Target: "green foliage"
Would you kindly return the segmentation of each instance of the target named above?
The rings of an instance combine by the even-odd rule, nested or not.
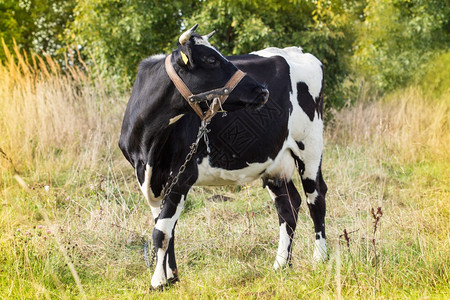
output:
[[[365,76],[375,83],[379,88],[385,91],[393,90],[418,80],[423,77],[428,63],[433,56],[448,48],[450,44],[449,33],[449,20],[450,8],[448,1],[434,0],[369,0],[365,12],[365,18],[362,28],[358,34],[358,38],[354,60],[357,68],[363,76]]]
[[[168,1],[150,1],[140,0],[136,1],[124,0],[79,0],[75,11],[75,20],[72,25],[69,34],[69,41],[82,46],[85,54],[92,54],[100,68],[106,75],[111,76],[123,82],[130,82],[136,72],[139,61],[150,55],[168,51],[174,47],[182,24],[182,17],[184,13],[189,13],[196,5],[196,1],[190,0]]]
[[[217,33],[214,41],[218,41],[216,45],[224,54],[231,55],[247,53],[270,46],[285,47],[294,45],[302,47],[305,51],[314,54],[323,62],[325,71],[325,94],[327,98],[327,102],[333,106],[341,106],[344,102],[341,85],[343,80],[350,72],[348,61],[352,53],[352,44],[355,36],[351,33],[352,24],[357,20],[357,12],[362,9],[359,5],[360,1],[326,1],[294,1],[290,0],[278,1],[269,0],[261,1],[234,1],[206,1],[186,22],[190,24],[199,23],[201,28],[216,29]]]
[[[425,76],[421,79],[420,83],[424,92],[429,95],[434,97],[441,98],[447,97],[450,93],[450,52],[446,52],[441,55],[437,55],[429,64],[428,68],[426,70]]]
[[[325,79],[325,94],[327,106],[339,108],[350,100],[356,99],[359,92],[358,81],[362,77],[367,85],[377,91],[390,91],[406,85],[431,81],[433,69],[441,65],[429,63],[444,58],[450,43],[449,32],[450,6],[447,1],[437,0],[265,0],[210,0],[206,1],[188,0],[160,1],[132,0],[80,0],[76,1],[52,0],[0,0],[0,35],[10,49],[15,39],[20,48],[30,51],[45,52],[51,55],[61,55],[65,50],[65,44],[80,48],[84,58],[97,66],[102,76],[123,84],[127,89],[133,80],[139,61],[150,55],[169,52],[175,47],[177,38],[184,29],[196,23],[200,24],[199,33],[207,33],[215,29],[217,33],[212,42],[226,55],[244,54],[270,46],[283,47],[297,45],[318,57],[324,63]],[[0,59],[5,59],[4,53],[0,52]]]
[[[346,2],[338,1],[322,3],[322,1],[294,1],[290,0],[278,1],[269,0],[261,1],[224,1],[218,0],[201,2],[186,0],[169,2],[147,1],[123,1],[101,0],[91,1],[81,0],[74,11],[76,16],[70,32],[70,41],[83,46],[85,54],[91,53],[106,75],[117,77],[120,81],[131,82],[136,72],[138,62],[149,55],[171,51],[175,46],[176,40],[182,29],[196,23],[200,24],[200,32],[207,33],[215,29],[217,33],[213,40],[220,51],[227,55],[241,54],[271,46],[283,47],[295,45],[303,47],[306,51],[314,54],[324,63],[326,78],[326,95],[331,106],[341,106],[344,102],[343,91],[341,87],[343,80],[350,72],[349,63],[354,36],[351,32],[351,28],[362,8],[359,1]]]
[[[324,65],[325,85],[324,93],[326,108],[334,107],[341,108],[344,104],[348,102],[349,93],[345,85],[345,82],[352,72],[351,67],[351,58],[353,54],[353,44],[356,38],[353,27],[360,22],[359,17],[364,7],[365,1],[337,1],[322,3],[321,1],[317,1],[316,7],[312,14],[313,24],[309,26],[307,30],[294,33],[297,40],[310,52],[319,58]]]
[[[21,8],[18,1],[12,0],[4,0],[0,2],[0,38],[4,40],[8,47],[8,48],[12,49],[14,39],[17,42],[19,46],[26,48],[30,48],[32,44],[30,39],[30,35],[33,29],[33,23],[28,14],[25,8]],[[5,57],[3,50],[0,50],[0,58],[2,61]]]
[[[300,4],[296,4],[289,1],[236,1],[211,1],[205,2],[201,8],[188,18],[187,23],[199,23],[201,28],[210,31],[216,28],[217,32],[214,40],[218,41],[217,46],[224,54],[231,55],[246,53],[270,46],[277,46],[281,47],[289,45],[296,27],[298,31],[306,30],[311,21],[311,16],[315,6],[310,1]]]
[[[46,0],[42,1],[32,0],[2,0],[0,3],[0,37],[4,40],[6,45],[11,49],[15,40],[19,47],[27,51],[31,51],[39,53],[44,52],[51,55],[59,54],[64,46],[64,32],[67,26],[72,20],[72,13],[75,3],[71,1],[57,0]],[[0,59],[5,59],[5,53],[0,48]]]

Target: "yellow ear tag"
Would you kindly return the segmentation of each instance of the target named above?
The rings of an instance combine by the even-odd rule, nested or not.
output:
[[[187,65],[188,61],[188,57],[181,51],[180,51],[183,62]]]

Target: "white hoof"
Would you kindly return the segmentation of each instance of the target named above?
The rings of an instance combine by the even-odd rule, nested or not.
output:
[[[158,290],[160,289],[167,284],[167,281],[164,275],[164,278],[162,278],[159,276],[158,275],[156,279],[154,274],[151,281],[151,285],[154,290]]]
[[[167,279],[165,274],[164,271],[162,263],[159,263],[160,260],[161,262],[163,255],[162,257],[158,257],[158,258],[154,273],[151,280],[151,284],[152,288],[156,290],[167,284]],[[161,251],[163,250],[158,250]]]
[[[317,262],[323,262],[327,260],[328,258],[327,251],[326,240],[325,239],[321,237],[320,239],[316,240],[315,241],[315,248],[313,256],[314,261]]]
[[[273,265],[274,270],[277,270],[282,268],[286,266],[287,262],[287,258],[285,258],[281,256],[278,255]]]

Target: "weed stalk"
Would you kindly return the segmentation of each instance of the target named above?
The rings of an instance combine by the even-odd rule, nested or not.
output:
[[[375,208],[371,208],[371,213],[374,220],[374,225],[372,243],[374,255],[374,266],[375,270],[374,281],[375,291],[377,290],[378,286],[378,280],[377,282],[378,276],[378,256],[376,246],[376,234],[380,220],[383,215],[382,208],[378,207],[376,213],[374,209]]]
[[[344,237],[349,255],[350,257],[350,261],[352,265],[352,272],[357,284],[358,288],[358,296],[360,296],[360,288],[359,279],[356,273],[354,266],[355,266],[352,255],[350,247],[350,239],[349,234],[351,234],[358,231],[359,229],[349,232],[348,233],[346,229],[344,229],[343,234],[342,234],[338,237],[340,238]]]

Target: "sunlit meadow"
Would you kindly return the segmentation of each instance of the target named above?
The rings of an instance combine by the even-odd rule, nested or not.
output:
[[[128,97],[100,79],[94,65],[86,65],[74,55],[61,64],[47,57],[26,56],[15,49],[0,65],[0,176],[1,180],[0,241],[0,298],[174,298],[365,298],[449,298],[450,234],[450,152],[450,99],[447,93],[435,99],[425,97],[419,88],[406,89],[374,101],[363,100],[338,112],[329,113],[325,135],[326,147],[323,161],[324,177],[329,189],[327,196],[327,224],[330,258],[323,264],[313,264],[313,226],[306,205],[302,204],[294,245],[292,269],[272,271],[278,240],[278,224],[274,205],[259,182],[237,187],[193,188],[177,227],[176,247],[181,281],[163,292],[149,292],[151,270],[144,265],[143,246],[151,234],[153,220],[137,186],[132,168],[121,155],[117,147],[121,119]]]

